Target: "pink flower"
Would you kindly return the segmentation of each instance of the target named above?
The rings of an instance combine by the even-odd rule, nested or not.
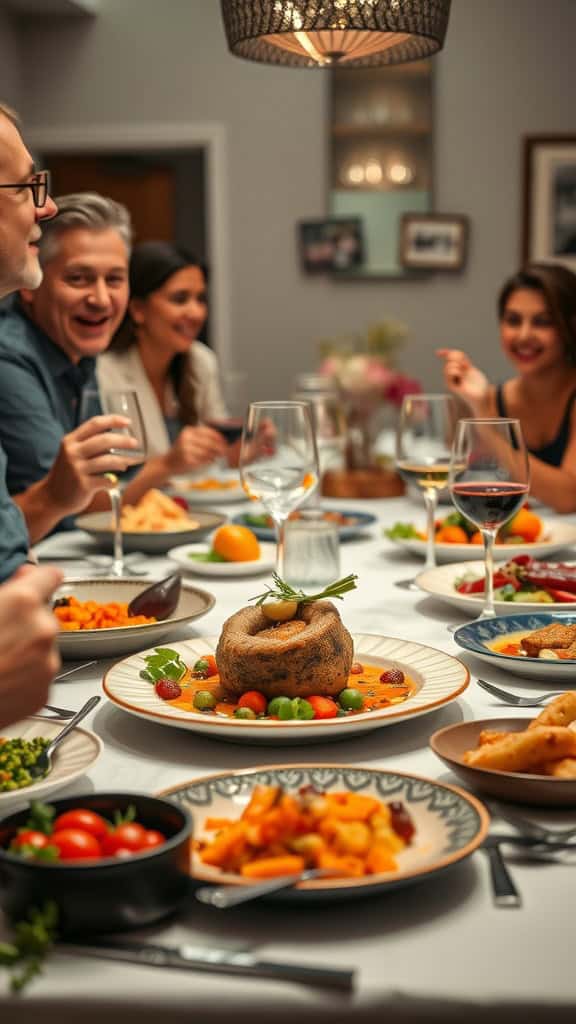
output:
[[[392,379],[388,384],[384,392],[384,397],[393,404],[399,407],[402,403],[404,397],[409,394],[418,394],[422,392],[421,384],[417,379],[409,377],[397,372],[392,374]]]

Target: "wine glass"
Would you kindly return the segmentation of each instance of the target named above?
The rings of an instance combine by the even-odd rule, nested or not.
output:
[[[427,522],[426,569],[434,568],[436,564],[435,545],[435,519],[439,493],[447,484],[451,460],[451,449],[456,418],[456,408],[453,397],[441,394],[414,394],[404,396],[400,413],[396,438],[396,469],[407,483],[415,484],[422,492],[426,506]],[[414,580],[398,581],[397,585],[410,589],[418,589]]]
[[[495,617],[493,590],[493,547],[498,529],[516,513],[526,499],[529,489],[529,470],[528,455],[519,420],[504,418],[487,418],[482,419],[463,419],[458,423],[453,447],[449,478],[449,485],[452,499],[457,509],[477,526],[483,536],[485,561],[485,592],[484,607],[478,619]]]
[[[240,473],[244,489],[251,498],[259,499],[273,520],[277,539],[277,574],[283,577],[284,559],[285,525],[290,513],[301,504],[317,485],[319,476],[318,456],[308,403],[291,401],[257,402],[250,404],[242,438],[240,457]]]
[[[109,449],[110,454],[122,457],[131,467],[143,463],[146,457],[147,445],[142,415],[136,391],[130,390],[103,389],[99,391],[88,389],[82,393],[79,420],[82,422],[99,413],[121,415],[130,419],[130,424],[123,428],[115,428],[114,432],[136,439],[139,447],[127,449],[119,447]],[[121,520],[122,497],[120,479],[113,473],[106,474],[107,484],[102,488],[107,490],[111,501],[113,524],[113,558],[110,570],[112,576],[122,577],[126,570],[123,551]]]

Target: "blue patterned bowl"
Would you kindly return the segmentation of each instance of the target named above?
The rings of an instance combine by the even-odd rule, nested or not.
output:
[[[296,793],[301,787],[312,786],[321,791],[348,791],[370,795],[382,801],[401,801],[412,816],[416,829],[414,841],[397,855],[399,870],[359,878],[315,879],[269,898],[299,902],[343,900],[390,890],[425,879],[450,867],[474,852],[484,839],[489,827],[489,815],[482,803],[461,789],[409,774],[374,769],[356,768],[335,764],[295,764],[244,770],[205,777],[180,784],[161,793],[183,807],[193,815],[195,840],[212,837],[203,827],[207,817],[238,818],[256,785],[278,785],[290,793]],[[202,862],[195,852],[192,865],[194,880],[242,885],[247,882],[236,874],[224,873]]]
[[[538,612],[533,614],[511,615],[475,621],[459,628],[454,633],[454,640],[463,649],[494,666],[527,678],[537,678],[543,680],[561,680],[568,684],[576,682],[576,660],[555,660],[502,654],[491,649],[491,644],[509,634],[533,631],[555,623],[570,625],[576,624],[576,614],[542,613]]]

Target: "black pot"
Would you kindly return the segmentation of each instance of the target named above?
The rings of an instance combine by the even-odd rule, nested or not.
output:
[[[193,821],[185,809],[170,801],[139,794],[105,793],[71,797],[50,802],[58,814],[81,807],[92,810],[112,821],[115,809],[123,813],[132,805],[136,812],[136,820],[146,828],[159,830],[167,838],[164,844],[124,859],[107,858],[93,862],[44,863],[23,858],[8,852],[7,847],[28,818],[27,810],[8,816],[0,822],[0,905],[12,920],[23,918],[32,907],[41,907],[50,899],[57,904],[59,912],[58,935],[67,935],[103,932],[144,927],[174,912],[187,895],[190,884],[190,841]]]

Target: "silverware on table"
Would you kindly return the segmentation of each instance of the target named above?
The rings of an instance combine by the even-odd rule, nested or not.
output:
[[[250,901],[291,887],[302,881],[315,878],[328,877],[334,877],[334,870],[318,868],[312,868],[293,875],[280,877],[250,885],[204,886],[196,890],[195,896],[197,900],[218,909],[227,909]]]
[[[355,974],[354,970],[260,959],[250,951],[219,948],[210,948],[185,944],[173,947],[137,942],[128,943],[102,942],[96,940],[85,943],[57,943],[55,951],[77,955],[132,963],[155,967],[168,967],[265,978],[349,990],[353,989]]]
[[[50,771],[52,767],[52,757],[54,752],[57,747],[65,738],[93,709],[100,701],[101,697],[97,695],[90,698],[83,706],[66,724],[63,728],[38,757],[35,763],[28,768],[29,773],[33,779],[39,779],[45,777]]]
[[[548,702],[552,698],[564,695],[566,691],[547,692],[547,693],[532,697],[521,697],[509,691],[500,688],[481,679],[477,679],[476,682],[480,687],[492,695],[498,698],[505,703],[515,706],[522,707],[535,707],[540,706]]]
[[[65,720],[68,719],[72,719],[76,713],[76,711],[61,708],[52,705],[46,704],[43,709],[51,712],[58,717]],[[44,716],[48,718],[50,716]]]
[[[499,907],[520,908],[522,904],[522,899],[508,870],[501,851],[499,842],[491,836],[487,836],[481,847],[488,857],[490,869],[494,904]]]
[[[83,663],[58,674],[54,678],[51,682],[57,682],[66,677],[81,670],[89,667],[93,665],[97,664],[97,659]],[[49,705],[44,705],[47,707]]]
[[[564,828],[557,829],[539,825],[523,817],[508,813],[507,809],[503,808],[496,802],[491,801],[491,808],[496,816],[510,824],[522,835],[531,837],[535,839],[568,842],[571,838],[576,837],[576,827]]]

